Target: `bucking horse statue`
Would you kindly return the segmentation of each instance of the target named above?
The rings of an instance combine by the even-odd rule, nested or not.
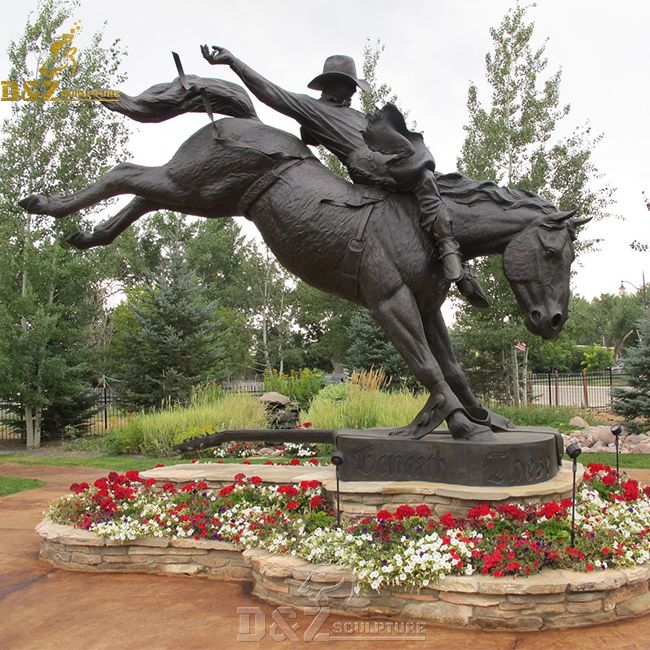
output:
[[[418,205],[412,196],[348,182],[330,172],[297,137],[259,121],[247,92],[238,84],[182,74],[175,82],[154,86],[137,98],[122,94],[119,102],[105,106],[141,121],[157,122],[190,111],[208,110],[210,121],[187,140],[167,163],[152,168],[124,161],[88,187],[66,196],[29,195],[19,203],[28,212],[61,218],[119,194],[135,195],[127,206],[89,232],[80,232],[69,238],[72,245],[81,249],[108,244],[144,214],[163,209],[208,218],[222,218],[240,214],[253,222],[281,264],[309,284],[367,308],[430,395],[426,403],[410,424],[385,434],[416,439],[431,433],[445,420],[453,438],[477,440],[512,426],[504,417],[484,409],[472,391],[456,359],[440,309],[451,286],[442,273],[432,241],[420,226]],[[532,192],[499,187],[491,182],[476,182],[457,173],[436,174],[437,184],[451,216],[454,234],[464,261],[481,256],[502,255],[503,268],[530,331],[548,340],[557,337],[567,317],[570,273],[577,227],[589,219],[578,220]],[[215,121],[212,112],[229,116]]]

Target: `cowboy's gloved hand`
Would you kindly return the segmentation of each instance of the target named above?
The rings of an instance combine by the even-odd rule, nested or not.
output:
[[[212,51],[210,51],[209,46],[204,44],[205,45],[201,45],[201,51],[203,56],[210,64],[215,65],[221,64],[224,65],[230,65],[234,62],[235,58],[230,51],[225,48],[217,46],[212,46]]]

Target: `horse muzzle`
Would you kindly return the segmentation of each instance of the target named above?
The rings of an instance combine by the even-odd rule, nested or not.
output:
[[[553,340],[559,335],[567,318],[565,314],[558,310],[554,310],[550,311],[539,308],[535,308],[526,316],[524,321],[526,326],[529,331],[548,340]]]

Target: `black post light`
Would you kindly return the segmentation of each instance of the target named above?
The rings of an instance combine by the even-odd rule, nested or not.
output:
[[[621,426],[617,424],[610,427],[611,432],[615,437],[616,463],[616,470],[617,482],[620,486],[619,458],[620,453],[619,440],[622,434],[623,430]]]
[[[340,511],[340,493],[339,486],[340,482],[339,469],[343,463],[344,459],[342,452],[336,450],[332,455],[331,459],[331,463],[335,466],[336,480],[336,513],[337,527],[340,528],[341,526]]]
[[[572,460],[573,479],[572,494],[572,509],[571,532],[571,546],[575,549],[575,521],[576,499],[576,483],[577,463],[577,459],[581,452],[581,447],[576,443],[571,443],[566,449],[566,453]]]

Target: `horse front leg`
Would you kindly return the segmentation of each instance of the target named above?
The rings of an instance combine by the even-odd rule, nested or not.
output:
[[[157,185],[164,186],[165,180],[164,175],[159,167],[147,167],[126,162],[116,166],[94,183],[78,191],[66,196],[58,195],[47,197],[43,195],[33,194],[26,197],[19,201],[19,205],[27,211],[33,214],[41,214],[61,218],[88,207],[92,206],[101,201],[120,194],[131,194],[142,195],[156,189]]]
[[[453,438],[470,438],[480,433],[488,432],[489,428],[471,421],[464,412],[462,404],[445,379],[442,371],[434,356],[428,343],[418,305],[410,288],[403,284],[390,297],[383,299],[371,309],[373,316],[406,361],[417,379],[430,391],[430,397],[425,406],[410,424],[403,429],[392,432],[391,435],[400,435],[406,437],[419,438],[432,432],[446,419]]]
[[[78,232],[69,237],[67,241],[76,248],[83,250],[98,246],[103,246],[112,243],[117,236],[145,214],[163,206],[142,197],[136,197],[113,217],[100,223],[90,232]]]
[[[473,392],[455,354],[444,319],[439,308],[421,314],[427,339],[432,352],[440,366],[446,381],[457,396],[470,416],[479,421],[483,421],[489,424],[494,431],[503,431],[515,428],[513,423],[504,416],[486,409]]]

